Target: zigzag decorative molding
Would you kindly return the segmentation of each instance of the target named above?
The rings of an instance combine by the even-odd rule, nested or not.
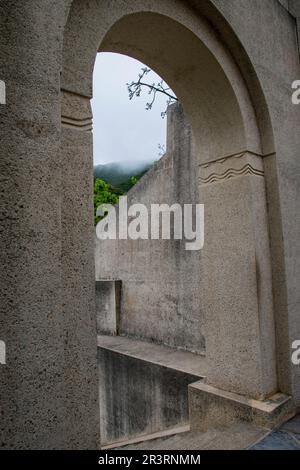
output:
[[[264,177],[264,171],[262,157],[250,152],[244,152],[239,154],[230,156],[211,162],[205,163],[199,166],[199,181],[200,185],[205,185],[223,181],[226,180],[237,177],[249,175],[259,177]]]
[[[71,118],[66,116],[62,116],[62,126],[65,127],[70,128],[74,128],[81,131],[90,132],[93,130],[93,122],[91,117],[82,119]]]
[[[199,177],[199,182],[200,180],[201,184],[206,184],[214,182],[221,180],[228,179],[237,176],[245,175],[249,175],[264,176],[264,172],[256,169],[251,166],[250,164],[247,164],[238,170],[231,168],[227,170],[223,173],[222,174],[212,173],[209,177],[205,178],[203,178]]]

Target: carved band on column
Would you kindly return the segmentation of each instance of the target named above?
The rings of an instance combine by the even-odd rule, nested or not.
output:
[[[90,100],[88,97],[77,95],[67,91],[63,90],[62,93],[62,114],[61,119],[62,127],[74,129],[78,131],[91,132],[93,129],[93,118],[91,109]]]
[[[223,158],[210,162],[204,163],[199,165],[199,181],[200,185],[205,185],[214,183],[237,177],[249,175],[259,177],[264,177],[264,172],[262,156],[257,155],[247,151],[241,153]]]

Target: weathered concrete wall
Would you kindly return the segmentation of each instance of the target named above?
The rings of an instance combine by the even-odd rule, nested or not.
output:
[[[98,354],[100,389],[101,445],[109,444],[117,441],[130,439],[134,437],[150,434],[189,424],[188,389],[188,385],[199,380],[199,377],[177,370],[139,360],[133,357],[127,356],[99,347]]]
[[[106,240],[102,242],[96,238],[96,279],[122,279],[122,293],[120,315],[120,333],[179,348],[197,352],[205,352],[205,345],[203,330],[203,317],[198,290],[200,279],[200,251],[185,251],[185,240]],[[174,107],[169,110],[168,125],[167,153],[140,181],[128,194],[128,206],[135,203],[144,203],[150,212],[151,203],[171,205],[175,203],[183,204],[199,202],[195,172],[195,155],[192,150],[191,129],[180,107],[177,111]]]
[[[94,280],[92,218],[92,158],[85,167],[80,161],[91,142],[91,134],[81,140],[77,133],[61,136],[61,101],[60,76],[62,65],[63,30],[70,1],[56,0],[24,1],[0,1],[0,77],[6,82],[7,104],[0,107],[1,139],[0,153],[1,193],[1,290],[0,339],[6,342],[6,364],[0,367],[0,448],[30,449],[97,448],[99,444],[99,427],[96,354],[96,327],[94,307]],[[82,154],[77,161],[72,145],[82,149]],[[65,151],[61,155],[60,148],[63,142]]]

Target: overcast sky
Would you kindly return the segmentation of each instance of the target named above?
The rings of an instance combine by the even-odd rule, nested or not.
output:
[[[146,89],[140,97],[129,101],[126,83],[137,79],[139,71],[144,65],[133,59],[123,55],[108,53],[102,53],[97,56],[94,73],[94,97],[92,102],[93,114],[94,165],[120,161],[153,161],[158,159],[158,144],[165,144],[166,134],[166,119],[161,118],[160,113],[166,109],[166,97],[159,94],[152,110],[146,112],[145,107],[148,97]],[[147,79],[151,83],[160,79],[155,73],[147,75]]]

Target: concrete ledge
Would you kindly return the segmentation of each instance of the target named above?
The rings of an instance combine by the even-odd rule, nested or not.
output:
[[[98,335],[97,339],[98,347],[103,349],[107,349],[113,352],[134,358],[147,363],[164,367],[188,374],[194,375],[205,381],[206,381],[207,369],[207,362],[205,356],[181,350],[177,350],[166,346],[121,336]]]
[[[288,417],[292,410],[292,402],[291,397],[278,393],[265,400],[257,400],[215,388],[202,382],[198,382],[189,385],[189,406],[191,430],[198,430],[205,431],[210,428],[215,427],[224,427],[229,426],[237,422],[245,422],[252,423],[258,426],[271,429],[280,424]]]

